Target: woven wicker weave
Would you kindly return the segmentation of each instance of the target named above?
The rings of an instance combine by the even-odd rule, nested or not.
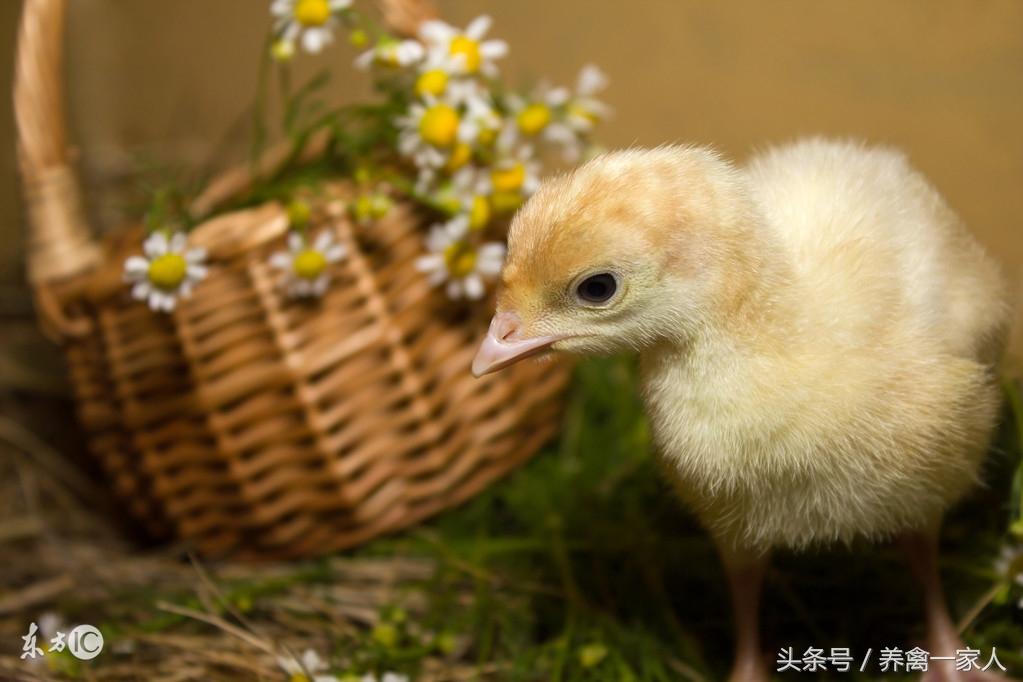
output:
[[[531,456],[556,432],[567,371],[563,365],[524,363],[507,373],[475,381],[468,371],[475,345],[485,330],[485,304],[468,311],[449,304],[411,264],[422,248],[423,230],[409,207],[399,206],[370,229],[355,229],[342,209],[346,185],[331,187],[331,197],[316,205],[314,230],[330,229],[350,255],[331,267],[334,283],[321,301],[310,304],[286,300],[267,266],[268,254],[283,248],[288,219],[276,203],[218,217],[195,228],[190,241],[209,250],[212,273],[171,316],[155,314],[130,297],[120,277],[125,257],[140,248],[140,230],[115,235],[100,247],[89,237],[69,160],[62,109],[61,57],[65,0],[25,0],[22,20],[15,90],[20,162],[31,221],[29,269],[42,325],[65,349],[83,427],[117,497],[154,535],[187,538],[203,553],[267,558],[309,555],[346,547],[413,523],[469,497]],[[430,12],[421,2],[391,0],[383,5],[390,24],[406,32]],[[220,192],[244,188],[247,174],[236,171],[211,184]]]

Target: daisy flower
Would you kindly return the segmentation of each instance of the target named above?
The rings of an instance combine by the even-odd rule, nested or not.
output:
[[[406,67],[416,63],[423,59],[425,55],[425,48],[421,43],[415,40],[396,40],[392,38],[382,40],[373,48],[359,55],[355,62],[356,66],[361,69],[367,69],[375,64],[390,67]]]
[[[446,292],[449,298],[456,300],[464,298],[477,300],[483,297],[486,290],[484,281],[499,276],[504,260],[505,246],[497,242],[485,243],[477,248],[465,239],[468,223],[463,215],[432,228],[426,241],[430,254],[417,258],[416,268],[427,274],[431,285],[436,286],[446,282]]]
[[[204,249],[187,249],[187,236],[179,231],[169,237],[165,231],[156,231],[143,242],[143,256],[131,256],[125,261],[124,280],[133,284],[131,294],[133,298],[147,301],[150,308],[154,311],[172,312],[179,298],[187,298],[196,284],[207,275],[208,270],[205,264],[206,253]]]
[[[489,178],[489,173],[476,166],[470,166],[459,171],[452,177],[452,186],[462,212],[467,216],[469,229],[476,230],[483,229],[490,222],[493,212],[490,196],[493,190],[492,184]]]
[[[377,193],[360,194],[356,200],[351,206],[351,215],[359,225],[366,226],[387,215],[393,207],[393,202],[387,194],[376,192]]]
[[[453,158],[465,159],[459,163],[467,162],[471,154],[471,144],[479,129],[475,118],[465,116],[458,105],[446,99],[438,99],[428,95],[423,101],[413,103],[407,114],[395,120],[399,130],[398,150],[401,154],[411,159],[420,172],[420,189],[431,181],[435,170],[442,168]]]
[[[289,656],[278,657],[277,662],[281,669],[290,676],[289,682],[338,682],[337,676],[320,674],[328,669],[327,663],[321,659],[313,649],[308,649],[302,654],[301,661]]]
[[[502,144],[506,147],[512,146],[521,138],[528,140],[542,139],[549,142],[564,145],[577,144],[577,137],[574,130],[559,118],[570,98],[570,92],[565,88],[553,88],[547,85],[541,85],[533,95],[527,99],[513,93],[506,97],[506,105],[510,113],[509,118],[502,131]]]
[[[464,131],[464,137],[474,144],[487,146],[496,140],[502,125],[502,119],[495,107],[490,92],[474,81],[461,81],[452,84],[449,90],[449,97],[451,101],[465,107],[463,117],[466,127]]]
[[[289,296],[297,298],[322,296],[330,282],[328,266],[341,260],[345,254],[344,246],[336,242],[332,233],[328,230],[323,230],[311,245],[302,235],[294,231],[290,232],[288,238],[288,250],[274,253],[269,260],[270,265],[284,272],[284,287]]]
[[[433,58],[444,65],[449,72],[461,75],[473,75],[479,73],[489,77],[497,76],[497,68],[493,61],[507,55],[508,45],[502,40],[483,40],[492,23],[490,17],[483,15],[473,20],[463,31],[439,20],[431,20],[423,23],[419,33],[422,40],[428,47]]]
[[[610,115],[610,107],[593,96],[607,87],[607,77],[599,68],[591,64],[583,67],[578,77],[575,90],[566,107],[566,122],[573,128],[582,133],[589,133],[596,123]]]
[[[273,40],[270,49],[271,58],[280,63],[285,63],[289,62],[293,59],[295,52],[295,47],[294,42],[282,39]]]
[[[510,150],[505,150],[499,158],[491,167],[487,179],[493,208],[500,212],[512,211],[518,208],[524,200],[533,194],[539,186],[541,165],[533,156],[532,148],[527,145],[520,145]]]
[[[351,6],[351,0],[273,0],[270,13],[277,18],[276,27],[280,40],[293,45],[297,38],[308,53],[316,53],[333,40],[333,32],[337,23],[335,14]]]

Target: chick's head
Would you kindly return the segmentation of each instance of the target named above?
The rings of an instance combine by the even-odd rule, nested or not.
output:
[[[742,259],[747,210],[740,174],[710,150],[682,147],[666,147],[653,150],[629,150],[600,156],[571,173],[547,181],[513,219],[509,235],[509,251],[493,321],[472,367],[476,376],[505,367],[518,359],[552,349],[582,354],[600,354],[642,349],[663,340],[681,341],[728,305],[738,292],[737,261]]]

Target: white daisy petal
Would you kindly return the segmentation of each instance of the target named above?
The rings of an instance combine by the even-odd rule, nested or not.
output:
[[[331,36],[327,30],[320,28],[306,29],[302,37],[302,44],[305,50],[314,54],[320,52],[325,45],[330,42]]]
[[[323,252],[328,248],[332,241],[332,234],[327,230],[322,230],[317,236],[313,243],[313,247],[316,251]]]
[[[376,52],[375,48],[364,52],[357,57],[354,62],[355,66],[361,70],[368,70],[371,66],[375,58]]]
[[[269,260],[270,265],[279,269],[291,269],[293,256],[289,252],[281,251],[273,253]]]
[[[156,231],[149,236],[143,244],[143,251],[148,258],[153,259],[166,254],[168,249],[168,242],[166,234],[161,231]]]
[[[415,262],[415,268],[421,272],[434,272],[445,269],[445,264],[443,256],[439,254],[430,254],[418,257]]]
[[[289,233],[287,242],[288,244],[288,248],[293,252],[298,252],[302,250],[304,246],[304,241],[302,237],[298,232],[293,231]]]
[[[454,300],[462,299],[463,290],[461,281],[457,280],[450,280],[447,284],[445,290],[448,297]]]
[[[449,40],[455,33],[454,28],[442,21],[434,19],[422,23],[419,30],[419,34],[422,39],[428,42],[435,43],[440,43]]]
[[[187,276],[195,281],[203,279],[208,275],[208,267],[200,264],[189,264],[186,269]]]
[[[583,96],[588,96],[606,88],[608,80],[604,72],[595,65],[591,64],[586,64],[579,73],[576,88],[577,93]]]
[[[485,291],[485,287],[482,279],[478,273],[472,273],[464,278],[463,285],[466,297],[472,300],[478,300],[483,297]]]
[[[505,254],[505,249],[504,245],[497,243],[489,243],[480,247],[477,256],[477,270],[481,273],[490,276],[495,276],[500,274],[504,262]]]
[[[199,247],[189,249],[185,252],[184,256],[187,262],[192,263],[198,263],[205,260],[207,257],[207,252],[205,248]]]
[[[305,667],[308,672],[317,672],[321,671],[326,667],[324,663],[313,649],[308,649],[303,653],[302,660]]]
[[[425,49],[422,44],[417,41],[411,40],[404,40],[396,47],[396,54],[399,62],[403,67],[419,61],[425,57]]]
[[[560,144],[573,144],[578,140],[574,130],[566,124],[558,122],[553,122],[546,127],[543,132],[545,138],[550,141]]]
[[[550,89],[545,95],[544,100],[550,107],[558,107],[564,105],[570,98],[571,94],[567,88],[561,87]]]
[[[293,43],[302,31],[301,26],[296,22],[292,21],[287,23],[286,27],[281,36],[281,40],[289,43]]]
[[[187,242],[187,238],[185,234],[181,232],[177,232],[170,238],[168,247],[169,251],[175,253],[180,253],[184,252]]]
[[[141,276],[145,276],[149,268],[149,261],[141,256],[132,256],[125,260],[125,275]]]
[[[478,41],[488,32],[492,24],[492,18],[488,15],[481,15],[469,23],[464,33],[468,37]]]
[[[470,224],[468,216],[461,214],[448,221],[445,225],[445,232],[448,238],[448,245],[464,237],[469,230]]]
[[[151,291],[151,287],[148,281],[144,281],[136,283],[132,288],[131,295],[134,299],[141,300],[145,300],[149,295]]]
[[[324,251],[324,256],[328,262],[333,263],[340,261],[346,254],[345,246],[341,244],[333,244]]]
[[[290,675],[303,674],[302,666],[293,657],[277,657],[277,663],[281,670]]]
[[[480,55],[486,59],[495,59],[503,57],[507,55],[509,50],[508,44],[502,40],[490,40],[480,45]]]

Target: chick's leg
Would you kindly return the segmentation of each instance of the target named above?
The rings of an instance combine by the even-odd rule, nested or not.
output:
[[[728,549],[719,546],[731,593],[736,640],[735,645],[735,656],[729,682],[766,682],[771,679],[760,648],[759,625],[759,604],[763,579],[767,564],[767,557]]]
[[[941,586],[938,562],[938,531],[934,530],[908,533],[901,538],[901,543],[911,569],[923,591],[927,636],[927,651],[933,656],[956,656],[957,651],[967,649],[948,611]],[[930,661],[927,672],[921,678],[926,682],[992,682],[1013,679],[1000,674],[1001,670],[994,665],[986,672],[981,670],[957,671],[954,661]],[[980,662],[982,666],[986,664],[991,652],[983,652]]]

